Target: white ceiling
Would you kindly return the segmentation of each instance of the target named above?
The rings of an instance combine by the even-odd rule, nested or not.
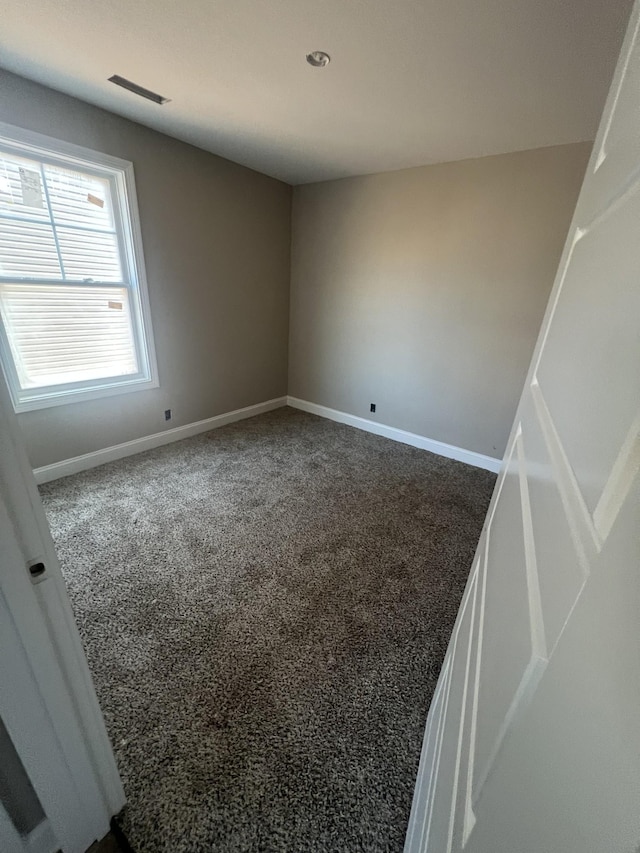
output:
[[[0,66],[294,184],[590,139],[595,134],[632,0],[107,0],[29,0],[1,0]],[[173,99],[165,106],[154,105],[107,82],[114,72]],[[316,49],[328,51],[333,59],[326,69],[308,67],[305,54]]]

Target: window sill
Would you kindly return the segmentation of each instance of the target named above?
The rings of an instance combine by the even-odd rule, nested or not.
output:
[[[87,402],[106,397],[151,389],[159,387],[159,382],[156,378],[135,380],[130,382],[110,384],[90,389],[74,389],[66,392],[44,393],[39,397],[32,397],[19,401],[14,401],[14,409],[16,413],[20,413],[59,406],[74,403]]]

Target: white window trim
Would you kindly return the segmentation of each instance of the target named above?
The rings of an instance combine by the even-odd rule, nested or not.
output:
[[[128,267],[131,284],[130,292],[136,303],[132,316],[138,351],[144,362],[141,366],[142,377],[128,380],[119,378],[76,383],[58,391],[54,385],[42,389],[42,394],[31,392],[29,398],[20,399],[21,391],[8,340],[0,322],[0,357],[2,368],[10,390],[14,409],[17,413],[160,387],[159,383],[144,256],[133,164],[129,161],[5,123],[0,121],[0,143],[28,156],[51,160],[60,157],[72,167],[92,169],[99,172],[101,166],[105,167],[105,176],[111,179],[116,175],[118,211],[123,234],[124,261]]]

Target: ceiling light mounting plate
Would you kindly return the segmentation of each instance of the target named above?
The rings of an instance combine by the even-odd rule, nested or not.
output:
[[[329,54],[324,51],[313,51],[306,55],[306,59],[307,63],[314,67],[326,67],[331,60]]]

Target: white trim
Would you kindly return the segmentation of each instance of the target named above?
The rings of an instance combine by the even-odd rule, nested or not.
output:
[[[148,450],[224,426],[231,423],[282,407],[287,406],[287,398],[283,396],[185,425],[150,435],[34,469],[33,473],[38,484],[44,483]]]
[[[502,460],[491,457],[383,424],[293,397],[287,396],[287,402],[288,406],[366,431],[378,435],[428,451],[444,457],[449,458],[496,473],[500,470]]]
[[[126,220],[129,229],[128,234],[130,241],[125,240],[125,250],[133,253],[128,262],[133,266],[136,276],[136,285],[134,293],[138,302],[138,310],[135,318],[141,327],[137,333],[142,342],[141,356],[146,357],[146,366],[149,379],[149,387],[160,387],[154,336],[151,315],[149,292],[138,202],[133,162],[129,162],[123,170],[125,192],[118,195],[120,202],[124,207],[127,215]]]
[[[130,302],[130,316],[139,372],[134,377],[120,376],[55,385],[32,389],[21,387],[7,335],[0,319],[0,354],[15,413],[62,405],[79,401],[86,401],[133,391],[140,391],[159,387],[158,371],[152,323],[133,163],[100,152],[15,126],[0,122],[0,145],[26,157],[47,163],[62,164],[97,175],[108,180],[113,204],[114,223],[123,275],[120,285],[128,290]],[[64,280],[32,282],[36,284],[65,285]],[[95,282],[95,287],[108,286],[111,282]],[[15,280],[19,284],[30,284],[28,280]]]
[[[267,401],[133,440],[34,469],[34,476],[38,484],[44,483],[170,443],[281,407],[288,406],[422,449],[496,473],[500,470],[501,460],[464,449],[319,405],[288,396]]]
[[[39,397],[35,396],[18,401],[12,398],[14,410],[17,415],[24,412],[50,408],[77,402],[82,402],[129,393],[142,391],[160,387],[158,379],[146,379],[142,378],[127,382],[107,380],[105,385],[95,385],[86,389],[77,389],[55,392],[55,396],[50,395]],[[5,379],[8,374],[5,370]]]
[[[105,166],[107,170],[116,169],[124,170],[130,165],[130,161],[107,154],[101,151],[72,143],[68,141],[27,129],[23,127],[0,121],[0,136],[9,139],[14,147],[22,147],[29,149],[39,148],[44,157],[51,156],[51,151],[55,150],[70,160],[75,160],[76,165],[86,165],[87,154],[91,155],[92,164]]]

